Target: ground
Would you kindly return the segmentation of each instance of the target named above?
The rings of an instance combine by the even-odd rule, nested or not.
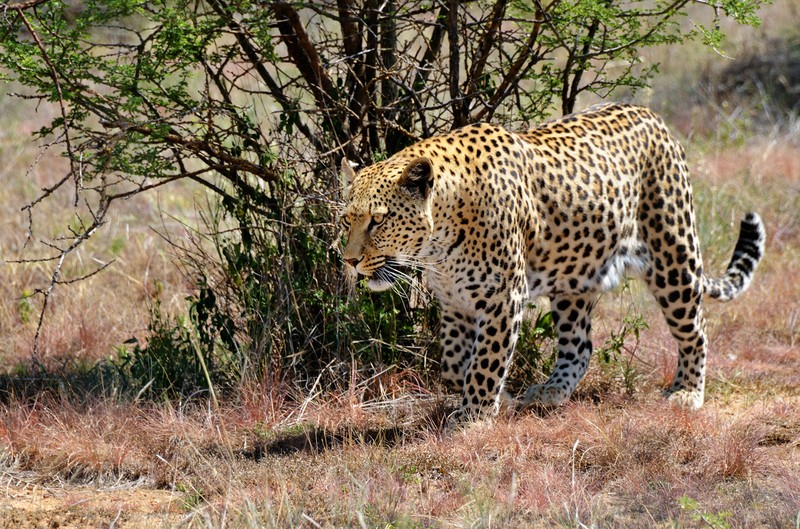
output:
[[[17,483],[6,487],[5,497],[0,505],[0,525],[9,529],[30,529],[41,528],[80,529],[94,527],[123,527],[133,529],[149,529],[168,525],[181,520],[176,507],[178,495],[166,491],[132,487],[128,484],[116,489],[102,489],[70,485],[60,486],[25,485]]]

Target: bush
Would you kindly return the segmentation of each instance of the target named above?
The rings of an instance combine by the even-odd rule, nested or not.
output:
[[[338,250],[330,245],[332,225],[321,221],[328,211],[316,205],[309,206],[304,213],[309,220],[301,225],[274,224],[246,208],[224,203],[205,217],[205,233],[177,249],[184,269],[198,291],[188,299],[189,318],[167,319],[155,308],[149,334],[160,339],[134,348],[130,358],[144,358],[147,364],[161,357],[161,349],[167,350],[171,340],[177,357],[188,358],[174,367],[194,374],[191,379],[206,385],[202,374],[192,363],[202,352],[213,384],[227,388],[244,379],[278,381],[288,378],[301,384],[313,382],[321,373],[327,373],[326,383],[347,379],[341,371],[353,365],[372,366],[379,370],[391,365],[400,365],[420,371],[429,363],[415,345],[418,341],[430,342],[434,327],[430,321],[436,310],[422,305],[399,291],[354,295],[341,276]]]
[[[784,120],[800,115],[800,37],[795,36],[782,39],[773,39],[765,43],[762,50],[751,52],[737,59],[716,74],[709,74],[704,80],[704,84],[709,87],[711,97],[718,104],[741,109],[744,116],[754,116],[756,120],[768,126],[785,125]]]

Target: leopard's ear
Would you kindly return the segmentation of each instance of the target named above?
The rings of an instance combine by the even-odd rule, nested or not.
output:
[[[349,192],[349,189],[353,182],[355,178],[356,174],[354,166],[347,158],[343,158],[341,162],[341,175],[340,182],[342,190],[342,194],[346,196]]]
[[[430,194],[434,181],[432,164],[429,158],[423,157],[418,157],[410,162],[404,170],[398,182],[398,186],[406,191],[414,197],[422,199],[426,199]]]

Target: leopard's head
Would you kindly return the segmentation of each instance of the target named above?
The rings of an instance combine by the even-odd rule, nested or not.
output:
[[[367,167],[357,173],[346,159],[342,161],[342,171],[345,183],[349,185],[347,205],[341,218],[343,229],[347,236],[347,243],[342,255],[350,274],[367,277],[367,287],[375,291],[387,290],[400,278],[405,276],[402,268],[418,263],[422,247],[432,234],[431,197],[434,179],[432,163],[428,158],[397,155],[385,161]]]

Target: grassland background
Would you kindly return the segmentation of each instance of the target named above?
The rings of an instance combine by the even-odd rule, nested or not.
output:
[[[638,285],[603,298],[596,317],[594,342],[604,343],[625,315],[642,313],[650,326],[631,355],[609,365],[594,363],[572,402],[550,415],[520,414],[444,436],[437,427],[447,397],[412,373],[389,370],[377,376],[354,378],[342,392],[301,391],[281,383],[242,388],[235,400],[214,407],[205,401],[151,402],[109,398],[74,399],[68,386],[32,400],[8,396],[0,405],[0,526],[18,527],[798,527],[800,503],[800,123],[759,95],[719,98],[711,94],[730,79],[730,67],[749,57],[769,57],[779,43],[800,42],[800,7],[792,0],[781,0],[764,9],[761,29],[732,28],[722,56],[693,44],[642,56],[663,66],[651,89],[635,96],[660,111],[688,149],[707,270],[722,272],[733,247],[739,216],[751,209],[761,212],[768,229],[767,253],[748,294],[730,304],[707,304],[711,351],[706,407],[693,413],[668,406],[659,394],[674,372],[675,346],[648,294]],[[193,287],[180,272],[165,236],[185,239],[207,197],[187,185],[136,197],[118,205],[114,219],[70,261],[66,274],[77,274],[115,258],[115,264],[98,276],[57,290],[43,330],[41,362],[53,373],[78,371],[108,356],[129,337],[146,338],[150,307],[157,297],[166,311],[181,315]],[[0,290],[0,372],[25,377],[19,365],[29,365],[40,301],[28,295],[47,284],[50,269],[42,264],[12,264],[7,261],[45,255],[48,249],[27,234],[27,219],[19,209],[65,173],[64,160],[31,144],[30,133],[51,120],[54,109],[9,97],[13,85],[0,100],[0,182]],[[35,210],[37,232],[49,237],[66,229],[72,214],[69,196],[59,196]]]

